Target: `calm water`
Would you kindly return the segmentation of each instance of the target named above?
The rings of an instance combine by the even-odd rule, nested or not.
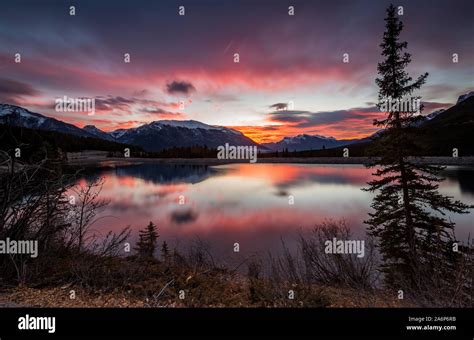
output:
[[[209,244],[213,253],[223,260],[230,260],[256,252],[263,254],[281,250],[281,239],[290,247],[294,246],[298,231],[312,228],[318,223],[328,218],[339,219],[344,218],[355,234],[363,236],[365,229],[363,222],[367,217],[372,195],[361,190],[370,179],[372,170],[359,165],[248,164],[237,164],[217,166],[202,166],[155,164],[142,164],[120,167],[110,170],[98,170],[98,174],[105,179],[101,197],[110,200],[110,205],[101,213],[102,219],[94,226],[101,231],[118,230],[129,225],[132,229],[132,242],[136,240],[137,231],[152,221],[158,226],[160,239],[181,248],[198,239]],[[474,204],[474,168],[449,167],[443,175],[448,179],[441,184],[441,191],[466,203]],[[473,214],[448,216],[457,223],[456,236],[463,241],[474,231]],[[240,254],[235,254],[232,248],[235,242],[240,243]],[[289,204],[289,195],[294,196],[294,205]],[[184,204],[180,204],[180,197],[184,200]],[[84,178],[80,184],[86,183]]]

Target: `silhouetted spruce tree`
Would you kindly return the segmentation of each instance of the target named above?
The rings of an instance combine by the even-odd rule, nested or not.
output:
[[[158,236],[157,228],[155,224],[151,221],[145,229],[139,231],[139,239],[136,245],[135,250],[137,251],[137,255],[142,258],[153,258],[157,243]]]
[[[423,290],[423,280],[436,278],[442,280],[444,275],[454,268],[457,255],[453,252],[454,232],[454,223],[444,218],[444,212],[467,213],[468,206],[438,193],[438,182],[444,180],[438,176],[443,167],[421,164],[408,156],[416,154],[416,121],[420,118],[420,114],[399,110],[388,111],[385,119],[373,123],[378,126],[385,128],[386,132],[378,145],[377,154],[382,156],[370,166],[377,168],[373,175],[376,177],[365,190],[377,193],[371,206],[375,210],[366,222],[370,233],[379,239],[381,253],[383,257],[386,282],[390,285],[401,287],[401,281],[411,289]],[[422,74],[414,82],[405,69],[411,60],[410,54],[405,51],[408,43],[398,40],[403,26],[397,15],[395,7],[391,5],[387,10],[386,27],[381,45],[384,60],[378,64],[379,77],[375,80],[379,90],[379,108],[382,108],[384,101],[401,99],[419,100],[420,98],[411,95],[424,84],[428,74]]]
[[[166,261],[167,260],[169,259],[170,255],[169,249],[168,245],[166,241],[164,241],[162,245],[161,252],[162,259]]]

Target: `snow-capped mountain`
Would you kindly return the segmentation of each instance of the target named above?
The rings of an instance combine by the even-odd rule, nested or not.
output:
[[[4,124],[27,128],[53,131],[85,137],[92,137],[91,134],[71,124],[66,123],[59,120],[35,113],[18,106],[6,104],[0,104],[0,124]]]
[[[291,151],[314,150],[325,148],[332,148],[354,143],[359,140],[338,140],[334,138],[317,135],[300,135],[293,137],[286,137],[276,143],[269,143],[260,145],[236,130],[220,126],[215,126],[192,120],[183,121],[171,120],[155,121],[136,128],[124,129],[118,129],[111,132],[105,132],[92,125],[87,125],[82,129],[70,124],[38,114],[17,106],[5,104],[0,104],[0,123],[35,129],[48,130],[85,137],[93,137],[101,139],[140,146],[147,151],[158,151],[169,148],[176,147],[204,146],[215,148],[226,143],[233,145],[255,145],[266,151],[270,150],[279,151],[287,149]]]
[[[198,121],[192,120],[181,121],[177,120],[160,120],[160,121],[153,122],[160,125],[163,125],[177,127],[181,127],[191,129],[195,129],[216,130],[220,130],[228,133],[232,133],[238,135],[242,135],[242,133],[236,130],[229,128],[220,126],[210,125]]]
[[[70,124],[51,118],[45,116],[14,105],[4,104],[0,104],[0,124],[5,124],[34,129],[48,130],[85,137],[92,137],[97,138],[140,146],[147,151],[158,151],[173,147],[206,146],[210,148],[215,148],[226,143],[233,145],[259,145],[238,131],[224,127],[208,125],[194,120],[182,121],[167,120],[157,121],[135,128],[127,129],[120,129],[110,132],[103,131],[92,125],[87,125],[82,129]]]
[[[275,143],[258,144],[237,130],[220,126],[215,126],[192,120],[185,121],[167,120],[156,121],[135,128],[125,129],[120,129],[110,132],[103,131],[92,125],[87,125],[82,129],[70,124],[28,110],[18,106],[6,104],[0,104],[0,124],[4,124],[34,129],[47,130],[70,134],[82,137],[91,137],[128,144],[140,146],[147,151],[158,151],[174,147],[206,146],[210,148],[215,148],[226,143],[233,145],[258,145],[260,150],[283,151],[283,150],[294,151],[315,150],[336,148],[360,142],[367,142],[378,137],[384,130],[380,130],[373,135],[364,139],[340,140],[330,137],[303,134],[292,137],[286,137]],[[463,120],[467,117],[464,111],[471,108],[474,97],[474,91],[459,97],[458,103],[451,108],[430,113],[420,122],[419,126],[429,126],[446,122],[462,120],[456,115],[461,115]]]
[[[279,141],[280,142],[262,144],[266,147],[274,151],[282,151],[287,149],[289,151],[296,151],[313,150],[326,149],[338,147],[351,144],[361,140],[338,140],[332,137],[328,137],[319,135],[312,135],[302,134],[292,137],[286,137]]]
[[[108,133],[113,139],[118,139],[124,135],[128,130],[126,129],[118,129]]]
[[[426,123],[426,122],[430,121],[447,110],[443,109],[440,109],[435,111],[434,111],[427,115],[419,117],[420,119],[412,124],[412,126],[419,127]]]
[[[474,96],[474,91],[472,91],[463,95],[459,96],[456,104],[458,104],[463,101],[469,98],[470,97]]]
[[[226,143],[233,145],[253,145],[257,146],[258,144],[238,131],[228,128],[217,126],[208,125],[197,121],[178,121],[165,120],[161,121],[155,121],[136,128],[116,130],[108,134],[117,141],[123,143],[138,145],[149,151],[158,151],[173,147],[206,146],[210,148],[215,148]]]
[[[192,129],[196,128],[200,128],[208,130],[211,129],[215,129],[215,127],[210,125],[205,124],[198,121],[190,120],[185,121],[175,120],[161,120],[159,121],[153,122],[159,125],[164,125],[176,127],[180,127]]]
[[[425,116],[427,120],[430,120],[434,118],[445,111],[445,109],[439,109],[441,110],[434,111],[429,114],[426,116]]]

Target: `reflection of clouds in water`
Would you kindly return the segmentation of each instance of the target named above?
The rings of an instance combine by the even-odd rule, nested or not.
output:
[[[154,188],[149,190],[152,192],[145,192],[143,195],[144,197],[152,199],[162,199],[167,198],[171,195],[173,196],[172,200],[174,200],[176,196],[177,195],[186,191],[187,185],[163,185],[158,188]]]
[[[247,164],[238,164],[223,166],[219,166],[229,170],[229,174],[247,179],[257,179],[263,182],[274,186],[281,191],[286,191],[286,189],[306,187],[307,185],[315,183],[322,184],[349,185],[354,185],[365,186],[366,182],[370,180],[372,170],[360,165],[319,165],[297,164],[262,164],[249,165]]]
[[[367,169],[352,169],[336,168],[329,172],[323,168],[316,168],[312,169],[305,169],[292,178],[287,179],[275,183],[275,186],[284,192],[287,189],[291,189],[303,187],[312,184],[316,183],[320,184],[353,185],[355,184],[364,185],[369,178]]]
[[[275,191],[275,196],[282,197],[287,197],[291,194],[289,192],[281,189],[279,190],[276,192]]]
[[[198,218],[198,213],[190,209],[186,209],[188,210],[180,211],[173,211],[170,215],[170,220],[175,224],[187,224],[193,222]]]
[[[256,251],[265,252],[281,248],[281,237],[287,242],[294,237],[299,229],[309,229],[328,218],[344,218],[355,234],[363,234],[366,226],[362,223],[370,210],[371,194],[360,190],[371,177],[372,170],[362,166],[267,164],[231,164],[211,167],[182,165],[150,166],[135,164],[128,174],[122,171],[106,171],[104,187],[101,197],[111,201],[104,214],[118,217],[99,221],[95,227],[116,231],[128,225],[132,226],[132,240],[138,231],[152,221],[159,226],[161,240],[180,240],[184,246],[193,237],[198,236],[212,244],[216,251],[228,256],[234,242],[240,242],[242,254]],[[474,199],[465,196],[463,191],[459,189],[459,172],[451,171],[446,182],[442,183],[443,190],[457,199],[469,202]],[[472,230],[472,215],[453,215],[452,220],[457,223],[456,234],[462,240],[467,231]],[[295,205],[290,206],[287,199],[288,195],[295,195]],[[180,195],[185,195],[186,204],[182,206],[177,203]],[[194,182],[196,178],[204,179],[199,182]],[[141,165],[144,172],[140,176]],[[207,177],[202,174],[212,174]]]

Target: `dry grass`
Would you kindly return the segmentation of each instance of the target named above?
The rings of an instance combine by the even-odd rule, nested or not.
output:
[[[11,290],[0,295],[0,305],[10,306],[12,302],[17,305],[31,307],[144,307],[147,301],[134,297],[129,294],[121,292],[107,293],[93,293],[79,287],[70,287],[64,286],[60,287],[37,289],[24,287],[24,288],[19,287]],[[75,299],[70,298],[70,290],[74,290],[76,295]]]
[[[99,307],[107,308],[116,307],[120,308],[141,307],[154,307],[151,298],[137,296],[131,292],[119,291],[109,292],[93,291],[79,287],[64,286],[38,289],[23,287],[19,287],[0,293],[0,306],[8,307],[13,306],[42,307],[84,307],[88,308]],[[193,290],[189,289],[189,297],[184,300],[177,298],[169,298],[161,302],[160,307],[299,307],[312,307],[297,298],[299,292],[296,288],[295,303],[265,305],[252,303],[248,297],[248,284],[230,283],[225,291],[213,291],[207,299],[210,304],[202,305],[195,302],[207,300],[202,300],[202,288],[200,287],[201,292],[193,297]],[[396,295],[390,296],[381,292],[366,293],[362,295],[357,291],[346,288],[328,287],[313,287],[314,291],[323,296],[329,308],[366,307],[412,307],[413,305],[408,302],[396,299]],[[74,289],[76,296],[74,300],[70,298],[70,291]],[[229,300],[228,294],[234,295]],[[219,302],[223,297],[224,301]]]

